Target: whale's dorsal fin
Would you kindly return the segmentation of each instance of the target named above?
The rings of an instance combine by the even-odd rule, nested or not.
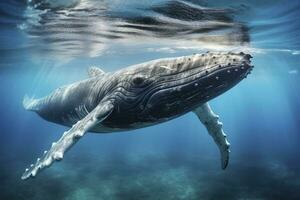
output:
[[[22,179],[26,179],[30,177],[34,177],[37,173],[43,169],[43,168],[48,167],[55,161],[59,161],[59,160],[63,159],[64,153],[70,148],[87,132],[92,129],[95,125],[99,123],[108,117],[113,110],[114,107],[111,101],[106,101],[101,103],[82,119],[72,126],[72,128],[64,133],[62,137],[55,143],[53,143],[51,149],[47,152],[45,150],[43,157],[37,159],[36,163],[27,168],[22,176]]]
[[[105,74],[105,72],[101,69],[97,67],[92,66],[92,68],[91,66],[88,70],[88,74],[90,78],[100,76]]]
[[[229,160],[229,154],[230,152],[229,147],[230,145],[226,138],[226,134],[224,132],[222,128],[222,124],[219,120],[219,116],[214,113],[207,102],[196,109],[195,108],[194,112],[207,129],[209,133],[213,138],[215,142],[219,148],[221,155],[221,161],[222,169],[224,169],[227,167]]]

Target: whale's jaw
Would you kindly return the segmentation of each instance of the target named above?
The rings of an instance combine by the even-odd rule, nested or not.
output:
[[[175,116],[181,115],[192,110],[202,104],[212,99],[225,92],[247,77],[253,68],[250,61],[251,55],[240,53],[209,53],[203,54],[195,55],[189,59],[185,59],[191,61],[189,66],[186,62],[184,69],[178,69],[178,73],[172,72],[172,75],[164,75],[165,78],[158,79],[157,84],[161,84],[160,89],[154,92],[145,99],[148,99],[145,104],[146,113],[156,119],[164,119]]]
[[[213,65],[205,70],[205,75],[204,75],[197,80],[199,80],[195,87],[201,87],[200,84],[205,85],[206,89],[205,94],[208,94],[204,97],[208,100],[207,101],[227,91],[244,79],[250,74],[254,66],[250,64],[252,56],[248,54],[240,53],[238,54],[230,53],[226,55],[226,58],[222,57],[218,57],[212,54],[212,58],[215,65]]]

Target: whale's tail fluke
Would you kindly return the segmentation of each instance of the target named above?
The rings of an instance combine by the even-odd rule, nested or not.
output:
[[[33,98],[35,97],[30,97],[27,95],[25,95],[23,101],[23,107],[27,110],[33,111],[37,111],[39,106],[37,105],[39,105],[38,101],[40,100]]]

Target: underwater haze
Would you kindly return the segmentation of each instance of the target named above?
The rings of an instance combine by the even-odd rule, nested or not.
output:
[[[137,199],[166,200],[221,200],[249,199],[258,200],[300,200],[300,91],[300,2],[289,0],[240,0],[236,1],[224,0],[215,1],[201,0],[128,0],[1,0],[0,5],[0,113],[0,200],[51,200],[55,199],[72,200],[133,200]],[[154,59],[189,55],[208,51],[217,52],[244,52],[252,55],[253,72],[248,77],[232,89],[210,101],[211,108],[219,115],[231,146],[230,162],[226,170],[221,169],[219,150],[195,114],[190,113],[165,123],[132,131],[107,134],[88,133],[66,154],[64,160],[56,163],[33,179],[21,180],[22,173],[28,165],[50,147],[52,142],[58,140],[67,127],[45,121],[36,114],[25,110],[22,105],[23,96],[43,97],[58,87],[88,78],[87,69],[92,66],[97,66],[107,72],[112,72],[125,67]]]

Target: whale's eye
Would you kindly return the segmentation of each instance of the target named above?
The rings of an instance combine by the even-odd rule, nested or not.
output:
[[[136,76],[133,80],[133,83],[136,85],[140,85],[144,82],[144,78],[139,76],[137,78]]]

